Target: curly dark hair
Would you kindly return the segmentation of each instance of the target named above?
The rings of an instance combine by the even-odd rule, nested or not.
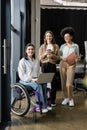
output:
[[[65,38],[64,37],[64,35],[67,33],[71,35],[72,36],[74,36],[75,32],[74,28],[70,27],[66,27],[62,29],[60,33],[61,37]]]

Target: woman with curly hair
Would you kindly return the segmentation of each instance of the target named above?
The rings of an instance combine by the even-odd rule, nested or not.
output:
[[[75,33],[74,29],[71,27],[66,27],[62,29],[61,32],[61,36],[64,38],[65,42],[62,46],[61,44],[60,51],[60,69],[61,83],[62,89],[64,100],[62,101],[62,105],[67,105],[68,103],[70,107],[74,106],[73,93],[73,84],[75,72],[76,63],[79,59],[79,46],[75,43],[73,41],[73,37]],[[71,62],[72,56],[73,56],[76,55],[76,57],[73,61],[75,62]],[[69,59],[71,64],[70,65],[67,59]]]

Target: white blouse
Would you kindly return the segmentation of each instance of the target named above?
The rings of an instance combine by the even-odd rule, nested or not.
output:
[[[31,81],[32,77],[38,77],[38,76],[40,72],[40,68],[39,61],[36,59],[30,60],[32,59],[25,60],[27,59],[23,58],[19,61],[18,68],[18,72],[20,80],[28,82]]]
[[[62,45],[61,44],[60,51],[60,57],[63,58],[61,57],[65,58],[73,52],[75,52],[79,57],[79,48],[78,44],[74,43],[72,43],[71,47],[68,47],[66,43]]]

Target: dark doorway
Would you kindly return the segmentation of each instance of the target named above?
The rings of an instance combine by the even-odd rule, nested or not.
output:
[[[0,3],[1,1],[0,6],[1,6],[0,9],[0,123],[4,123],[5,122],[10,121],[10,98],[11,100],[10,91],[10,20],[11,22],[10,17],[11,17],[10,14],[10,0],[1,0]]]
[[[76,33],[74,39],[74,43],[75,41],[78,45],[79,43],[80,48],[80,52],[83,56],[85,52],[84,47],[84,41],[87,41],[87,10],[70,9],[41,9],[41,45],[43,42],[43,37],[46,30],[52,30],[55,36],[56,40],[56,41],[59,45],[59,46],[64,42],[60,35],[60,33],[61,29],[67,26],[71,26],[75,28]]]

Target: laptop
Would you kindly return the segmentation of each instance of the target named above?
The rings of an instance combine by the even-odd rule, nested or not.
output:
[[[38,78],[37,84],[38,83],[42,84],[43,83],[47,83],[52,82],[53,76],[54,78],[54,73],[41,73]]]

